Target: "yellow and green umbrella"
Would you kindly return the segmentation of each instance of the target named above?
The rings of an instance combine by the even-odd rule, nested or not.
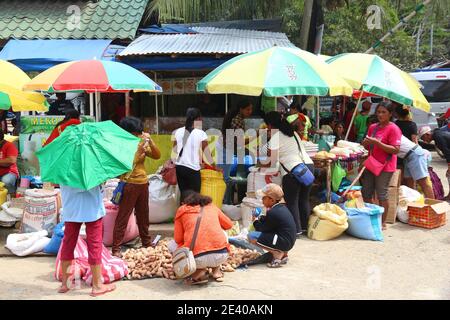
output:
[[[13,64],[3,60],[0,60],[0,110],[9,110],[12,106],[12,110],[17,112],[22,111],[48,111],[48,104],[44,95],[33,92],[23,92],[22,87],[31,80],[29,76],[19,68]]]
[[[215,94],[230,93],[253,96],[263,95],[272,97],[290,95],[332,96],[343,95],[349,96],[353,93],[351,86],[339,76],[321,59],[315,55],[297,48],[277,47],[240,55],[226,62],[211,72],[197,84],[197,91]]]
[[[418,83],[408,74],[376,55],[357,53],[345,53],[333,57],[327,60],[328,64],[355,89],[390,99],[399,103],[417,108],[427,112],[430,110],[430,105],[422,93]]]

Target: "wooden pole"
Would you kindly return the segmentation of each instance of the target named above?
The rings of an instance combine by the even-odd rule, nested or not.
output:
[[[346,135],[344,140],[347,140],[353,124],[354,120],[355,117],[358,110],[359,104],[361,101],[363,94],[362,88],[361,87],[361,92],[356,106],[354,111],[348,128],[347,129]]]
[[[155,92],[155,98],[156,114],[155,112],[156,118],[156,131],[158,135],[159,133],[159,118],[158,103],[158,99],[157,92]],[[154,80],[156,83],[157,79],[157,75],[155,71],[154,73]]]
[[[130,107],[129,92],[126,92],[125,95],[125,115],[127,118],[130,114]]]
[[[327,160],[327,191],[326,198],[327,203],[331,203],[331,162],[332,162],[331,160]]]

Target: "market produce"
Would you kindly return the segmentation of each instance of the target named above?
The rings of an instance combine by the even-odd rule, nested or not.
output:
[[[173,271],[172,256],[168,248],[168,243],[171,239],[165,239],[160,241],[156,247],[133,249],[128,249],[124,254],[122,258],[127,263],[129,271],[128,279],[140,279],[158,277],[163,277],[167,279],[175,280],[176,278]]]
[[[232,272],[241,265],[246,263],[259,257],[261,254],[255,250],[246,249],[240,248],[230,245],[230,253],[226,263],[221,265],[221,271],[228,272]]]
[[[128,249],[123,255],[122,259],[127,263],[129,271],[127,278],[130,279],[140,279],[160,277],[173,280],[176,279],[173,269],[172,260],[172,255],[168,248],[168,244],[171,239],[165,239],[160,241],[156,247],[135,249]],[[232,272],[241,265],[246,263],[259,257],[260,253],[254,250],[238,248],[232,245],[230,247],[231,252],[226,263],[221,266],[221,271],[226,272]]]

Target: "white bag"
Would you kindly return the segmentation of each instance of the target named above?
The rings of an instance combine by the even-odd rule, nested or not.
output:
[[[282,177],[280,172],[279,172],[278,168],[264,168],[250,167],[249,170],[250,172],[247,179],[247,194],[251,194],[256,192],[257,190],[261,189],[266,185],[272,183],[279,185],[281,185],[282,181]]]
[[[2,204],[1,207],[5,213],[14,218],[17,220],[21,220],[22,219],[24,210],[23,209],[10,207],[11,203],[10,201],[9,201]]]
[[[150,223],[161,223],[166,221],[174,217],[176,212],[178,208],[178,190],[176,185],[170,185],[163,180],[162,176],[158,174],[154,174],[149,176],[149,217]]]
[[[264,209],[264,206],[261,200],[254,198],[244,197],[241,204],[242,226],[248,229],[252,224],[253,218],[252,220],[253,211],[254,209],[259,208]]]
[[[399,203],[397,209],[397,219],[403,223],[408,223],[409,217],[408,211],[407,211],[409,203],[418,201],[423,197],[421,193],[417,191],[406,186],[403,185],[399,187]]]
[[[30,255],[34,253],[41,252],[44,248],[49,243],[51,239],[47,237],[48,233],[46,230],[36,232],[17,234],[12,234],[8,235],[5,247],[9,249],[12,253],[18,256],[25,256]]]

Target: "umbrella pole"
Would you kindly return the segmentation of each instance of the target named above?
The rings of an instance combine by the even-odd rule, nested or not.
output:
[[[94,116],[94,98],[93,93],[89,93],[90,107],[90,116]]]
[[[317,99],[317,108],[316,113],[317,111],[316,118],[316,129],[319,130],[320,128],[320,118],[319,120],[320,114],[320,100],[318,96]]]
[[[225,94],[225,113],[228,113],[228,94]]]
[[[125,116],[128,117],[130,113],[130,105],[129,96],[129,92],[126,92],[125,95]]]
[[[358,110],[359,105],[361,101],[363,94],[362,88],[361,87],[361,92],[357,103],[351,119],[346,135],[344,140],[347,140],[353,124],[354,120],[355,117]]]

